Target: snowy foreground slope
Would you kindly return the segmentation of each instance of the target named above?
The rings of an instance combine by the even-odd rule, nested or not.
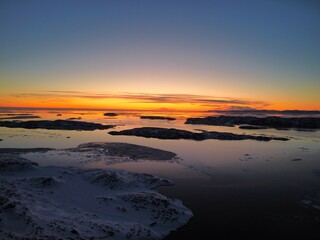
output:
[[[42,167],[14,153],[1,153],[0,158],[0,239],[141,239],[161,239],[171,231],[187,223],[192,216],[192,212],[188,209],[178,200],[169,199],[152,189],[164,185],[171,185],[170,181],[146,174],[137,174],[119,170],[84,170],[79,168],[63,167]]]

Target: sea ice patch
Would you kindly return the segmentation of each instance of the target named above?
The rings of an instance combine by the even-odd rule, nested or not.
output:
[[[77,168],[57,167],[35,167],[32,162],[17,156],[5,154],[0,154],[0,166],[3,166],[0,172],[0,239],[26,239],[30,238],[45,239],[100,239],[104,238],[119,239],[161,239],[171,231],[185,224],[192,216],[192,212],[183,205],[181,201],[170,199],[152,189],[162,185],[171,185],[170,181],[147,174],[139,174],[116,170],[85,170]],[[17,169],[14,174],[6,174]]]

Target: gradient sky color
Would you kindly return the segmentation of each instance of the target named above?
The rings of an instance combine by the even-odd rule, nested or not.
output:
[[[214,0],[210,1],[172,0],[153,1],[149,0],[116,0],[112,1],[54,0],[1,0],[0,5],[0,107],[81,107],[90,108],[194,110],[259,108],[263,109],[307,109],[320,110],[320,5],[318,1],[274,0]]]

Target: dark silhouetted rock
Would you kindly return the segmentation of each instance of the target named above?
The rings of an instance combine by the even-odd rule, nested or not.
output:
[[[113,142],[94,142],[90,143],[81,144],[77,147],[69,150],[75,152],[94,152],[99,151],[99,154],[108,156],[123,157],[128,157],[131,159],[136,159],[145,160],[143,159],[152,160],[170,160],[176,156],[175,153],[159,149],[138,145],[126,143]]]
[[[208,112],[213,112],[222,114],[237,115],[269,115],[273,114],[282,115],[294,115],[298,116],[298,115],[302,116],[309,115],[320,115],[320,111],[318,110],[265,110],[249,109],[245,109],[243,110],[211,110]]]
[[[12,116],[0,118],[0,120],[8,120],[13,119],[11,120],[18,119],[36,119],[41,118],[40,116],[26,115],[18,115],[16,116]]]
[[[110,112],[111,113],[104,113],[104,116],[118,116],[118,114]]]
[[[39,152],[45,152],[53,150],[56,150],[52,148],[0,148],[0,154],[7,153],[22,153]]]
[[[320,128],[320,118],[313,118],[309,117],[303,118],[290,118],[274,117],[276,116],[262,118],[249,116],[218,116],[216,117],[192,118],[188,118],[185,124],[202,124],[206,125],[227,126],[241,125],[243,124],[257,126],[269,127],[278,129],[299,128],[308,128],[315,129]]]
[[[203,140],[208,139],[231,140],[243,140],[250,139],[254,140],[265,141],[276,140],[285,141],[290,140],[286,138],[272,137],[263,136],[243,135],[224,132],[206,131],[199,133],[182,130],[171,128],[170,129],[166,128],[143,127],[141,128],[136,128],[127,130],[117,131],[112,131],[108,134],[115,135],[120,135],[139,136],[148,138],[169,139],[180,139]]]
[[[66,119],[68,120],[81,120],[83,118],[79,117],[73,117],[71,118]]]
[[[157,116],[140,116],[140,119],[144,119],[157,120],[168,120],[173,121],[171,120],[176,120],[176,119],[171,117]]]
[[[241,126],[239,126],[240,129],[255,130],[263,129],[267,129],[270,127],[259,126],[245,125]]]
[[[114,127],[114,125],[104,125],[96,123],[86,122],[81,121],[59,120],[49,121],[51,120],[42,120],[38,121],[0,121],[0,126],[4,127],[13,128],[39,129],[60,130],[84,130],[88,131],[100,129],[100,130],[104,129],[108,129]]]

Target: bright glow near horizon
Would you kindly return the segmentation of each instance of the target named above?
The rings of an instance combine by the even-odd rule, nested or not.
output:
[[[204,1],[67,1],[13,1],[0,2],[0,27],[2,35],[0,39],[0,78],[1,84],[0,95],[1,107],[47,107],[170,110],[179,110],[188,111],[197,110],[249,108],[268,109],[292,109],[313,110],[320,109],[320,72],[319,68],[320,52],[318,45],[320,41],[320,16],[318,3],[302,3],[287,1]]]

